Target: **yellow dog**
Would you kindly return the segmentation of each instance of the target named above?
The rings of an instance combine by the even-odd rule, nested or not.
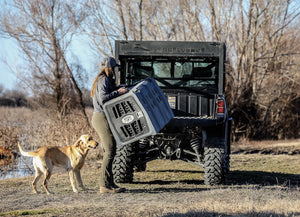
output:
[[[47,185],[47,181],[50,179],[52,172],[54,166],[58,166],[63,167],[68,171],[71,184],[72,188],[75,193],[78,193],[78,189],[76,187],[74,176],[75,175],[79,186],[84,190],[87,190],[83,185],[81,177],[80,170],[83,167],[85,159],[89,150],[94,149],[98,146],[98,143],[92,139],[92,137],[88,135],[82,135],[72,146],[60,147],[49,147],[45,146],[35,151],[29,152],[24,152],[19,142],[18,145],[19,149],[22,155],[25,156],[33,157],[33,165],[35,169],[35,177],[32,183],[32,186],[34,193],[38,193],[36,185],[41,176],[44,175],[43,187],[48,195],[53,193],[49,191]]]

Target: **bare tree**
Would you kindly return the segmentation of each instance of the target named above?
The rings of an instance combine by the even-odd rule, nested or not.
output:
[[[297,1],[263,0],[230,0],[226,1],[218,0],[160,0],[119,0],[109,4],[102,2],[101,15],[111,15],[102,17],[103,26],[109,26],[111,35],[106,38],[112,44],[113,39],[155,40],[224,41],[227,45],[227,94],[233,117],[235,118],[235,132],[237,137],[242,136],[257,138],[268,136],[274,138],[279,134],[279,126],[287,126],[284,121],[290,109],[294,109],[299,100],[298,88],[299,82],[298,69],[300,64],[296,61],[298,54],[299,35],[297,29],[293,31],[291,25],[299,24],[299,17],[300,9]],[[299,126],[299,117],[295,117],[296,122],[291,122],[291,126]],[[96,46],[105,47],[102,42],[98,41]],[[297,136],[297,131],[292,135]],[[102,28],[98,28],[102,33]]]
[[[140,37],[139,36],[140,40],[143,40],[143,18],[142,20],[143,16],[143,0],[140,0],[139,3],[139,31],[140,35],[139,33]]]
[[[118,14],[121,21],[121,25],[122,29],[121,33],[122,33],[124,40],[128,40],[127,31],[126,25],[124,17],[123,10],[121,2],[121,0],[116,0],[118,9]]]
[[[102,56],[113,55],[114,51],[114,40],[118,39],[131,40],[155,40],[224,41],[227,46],[227,89],[226,93],[235,123],[235,132],[237,137],[244,136],[254,138],[268,137],[272,138],[288,136],[299,137],[299,130],[284,130],[285,128],[299,129],[299,103],[300,99],[299,86],[300,82],[299,71],[299,27],[300,8],[297,0],[282,1],[278,0],[122,0],[111,1],[105,0],[84,0],[79,3],[75,3],[70,0],[63,1],[59,0],[13,0],[4,2],[1,17],[1,28],[18,41],[29,65],[22,72],[26,69],[28,73],[24,78],[36,92],[48,93],[45,95],[55,96],[55,103],[59,111],[64,111],[71,99],[65,90],[73,90],[80,102],[80,89],[67,55],[73,37],[78,31],[89,38],[91,46],[97,59],[102,59]],[[99,67],[101,61],[97,61],[95,67]]]
[[[288,25],[296,21],[295,19],[299,16],[299,7],[295,9],[291,9],[292,1],[267,1],[251,0],[248,5],[244,1],[240,1],[239,4],[234,5],[234,30],[240,29],[232,33],[233,38],[227,41],[228,48],[235,52],[229,52],[229,56],[232,68],[230,72],[230,85],[232,91],[228,93],[233,114],[236,120],[236,133],[255,138],[262,138],[268,136],[275,139],[278,135],[279,123],[276,119],[285,123],[284,116],[282,99],[286,99],[287,89],[290,93],[297,92],[296,87],[282,77],[282,71],[286,66],[285,64],[297,56],[297,46],[285,48],[289,40],[298,41],[297,30],[290,35]],[[294,77],[293,71],[286,71],[285,75]],[[297,132],[293,135],[297,137]],[[281,63],[278,63],[279,58]]]
[[[20,71],[19,75],[29,86],[32,90],[34,94],[45,97],[50,101],[53,101],[60,116],[64,114],[71,103],[72,95],[77,99],[78,104],[88,123],[88,119],[85,112],[81,91],[74,75],[70,60],[66,56],[72,42],[73,37],[77,32],[77,26],[81,23],[84,18],[84,13],[80,13],[80,10],[75,12],[73,8],[79,9],[79,5],[70,1],[49,0],[45,1],[33,0],[14,0],[12,1],[5,1],[2,3],[1,26],[5,33],[16,40],[24,56],[24,60],[26,64]]]

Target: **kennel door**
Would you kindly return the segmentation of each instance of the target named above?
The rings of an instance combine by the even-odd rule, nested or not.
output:
[[[174,115],[165,96],[154,79],[149,77],[132,87],[127,93],[109,101],[104,104],[104,110],[111,130],[118,146],[122,146],[134,142],[138,140],[158,133],[174,116]]]

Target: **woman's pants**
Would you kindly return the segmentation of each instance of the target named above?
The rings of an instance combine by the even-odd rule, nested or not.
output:
[[[113,136],[111,132],[106,118],[104,113],[94,113],[92,117],[92,124],[94,128],[98,134],[101,140],[101,143],[104,150],[103,157],[103,162],[101,167],[100,176],[100,187],[104,187],[109,188],[113,186],[114,186],[113,176],[112,169],[113,160],[116,153],[116,144]]]

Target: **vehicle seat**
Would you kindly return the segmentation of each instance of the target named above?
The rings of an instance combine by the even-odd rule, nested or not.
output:
[[[207,68],[198,67],[194,67],[196,68],[193,68],[192,73],[192,77],[201,77],[199,78],[206,77],[212,77],[212,70]]]

